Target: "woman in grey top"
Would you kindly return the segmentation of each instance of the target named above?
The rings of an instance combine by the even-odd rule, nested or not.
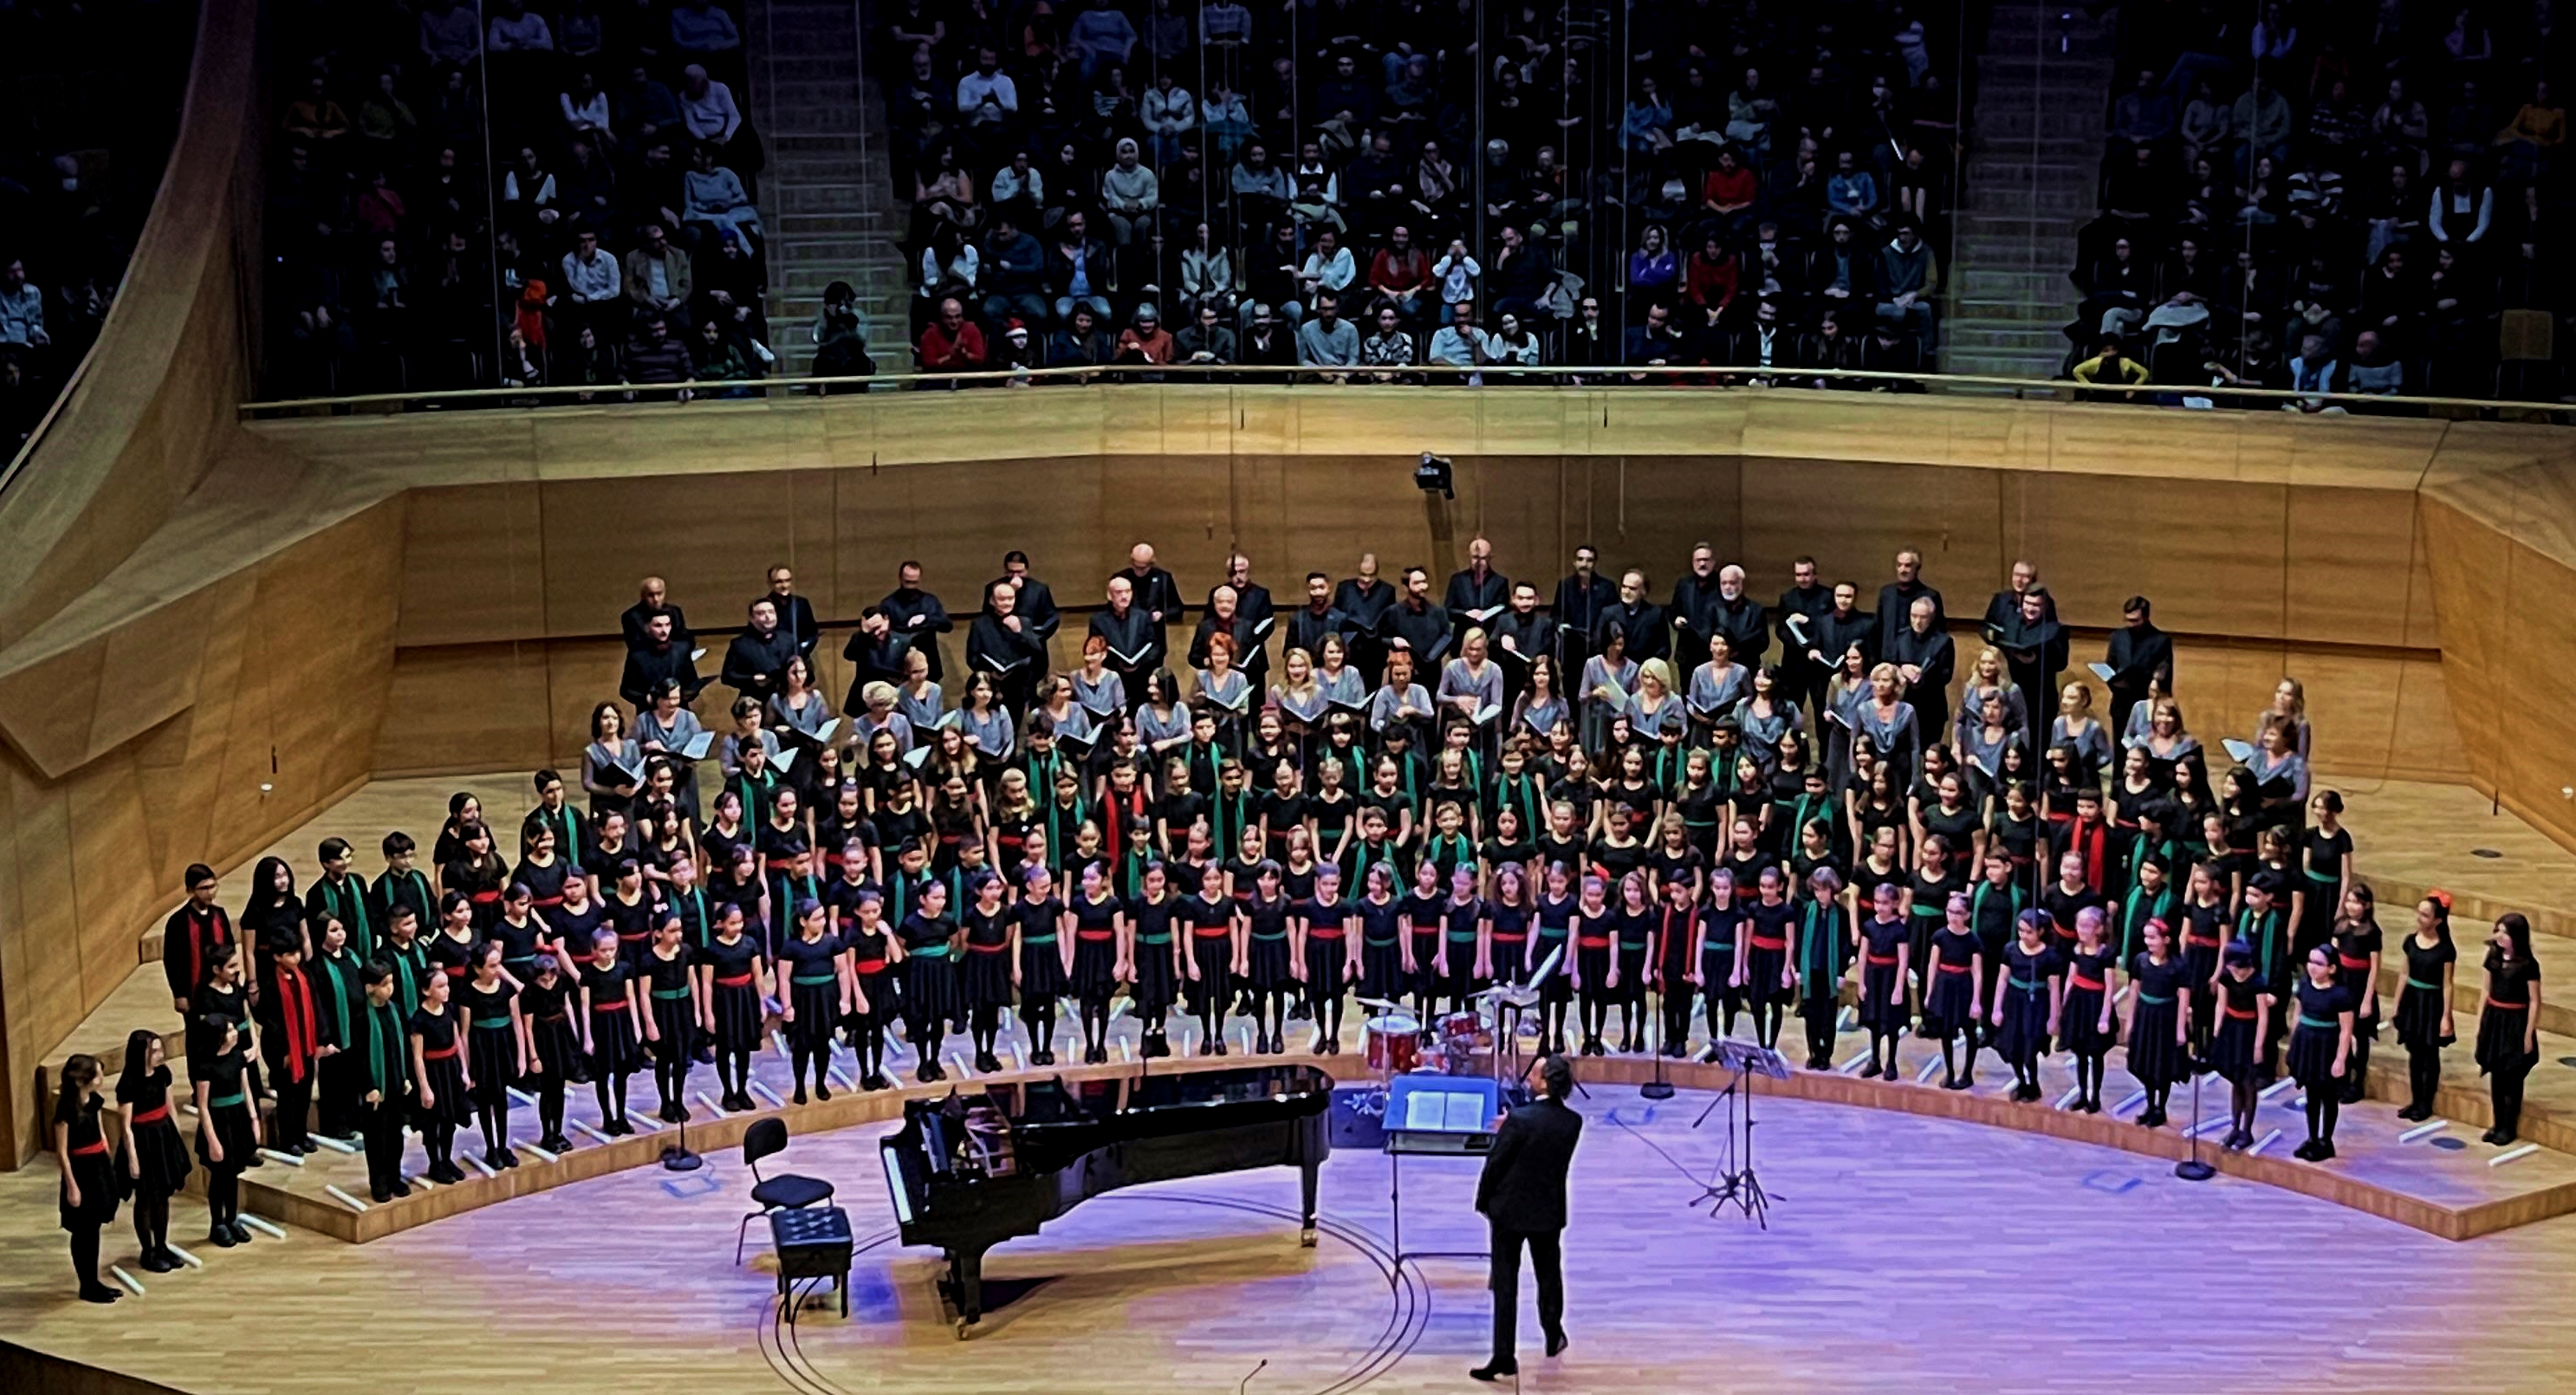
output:
[[[1490,660],[1487,634],[1479,627],[1469,627],[1462,641],[1460,655],[1444,664],[1436,697],[1444,713],[1453,711],[1473,722],[1489,708],[1498,716],[1506,694],[1501,667]],[[1479,730],[1492,732],[1489,717]]]
[[[959,711],[956,724],[977,755],[979,765],[995,773],[1010,759],[1016,747],[1016,733],[1010,713],[999,705],[997,693],[990,673],[977,672],[970,677],[966,686],[964,704]]]
[[[895,712],[907,720],[916,732],[927,731],[937,727],[945,711],[944,695],[938,685],[930,679],[928,655],[919,649],[912,649],[905,655],[905,681],[896,693]]]
[[[1749,696],[1737,706],[1734,715],[1741,737],[1741,749],[1758,755],[1767,765],[1776,763],[1779,744],[1783,735],[1802,721],[1797,706],[1782,693],[1780,673],[1776,665],[1765,665],[1754,674]]]
[[[1658,742],[1668,729],[1680,729],[1686,724],[1685,701],[1674,693],[1670,664],[1662,658],[1652,658],[1639,665],[1636,692],[1626,709],[1633,737],[1640,742]]]
[[[582,786],[590,795],[589,809],[594,820],[607,811],[628,812],[642,772],[642,753],[636,741],[626,737],[622,712],[614,702],[603,702],[594,709],[591,726],[593,738],[583,753]]]
[[[1605,627],[1602,651],[1588,658],[1582,670],[1579,695],[1584,715],[1584,732],[1586,749],[1599,749],[1610,719],[1624,712],[1628,698],[1634,691],[1638,665],[1626,656],[1627,640],[1624,626],[1614,622]]]
[[[1328,635],[1320,642],[1317,657],[1316,682],[1328,703],[1355,710],[1366,707],[1369,693],[1362,675],[1348,664],[1347,646],[1340,635]]]
[[[1235,643],[1230,635],[1220,633],[1210,636],[1207,643],[1207,667],[1196,671],[1196,692],[1192,704],[1196,710],[1210,713],[1215,717],[1219,730],[1229,738],[1229,745],[1248,715],[1253,693],[1249,678],[1234,665]]]
[[[1570,722],[1571,716],[1567,701],[1559,691],[1557,666],[1553,655],[1543,653],[1532,656],[1529,666],[1528,688],[1516,699],[1512,727],[1515,733],[1526,731],[1545,741],[1560,723]]]
[[[1400,723],[1411,728],[1416,749],[1425,745],[1425,727],[1435,719],[1436,712],[1428,691],[1414,679],[1412,653],[1408,650],[1397,650],[1388,655],[1385,683],[1372,694],[1368,706],[1368,726],[1382,738],[1391,727]]]
[[[1172,680],[1166,671],[1157,669],[1148,675],[1143,703],[1134,710],[1133,723],[1140,745],[1158,756],[1187,743],[1191,736],[1190,713],[1176,703]]]
[[[1711,636],[1709,642],[1709,658],[1692,671],[1686,696],[1692,722],[1703,743],[1719,719],[1732,711],[1751,692],[1752,674],[1746,667],[1733,661],[1730,645],[1723,636]]]
[[[1105,667],[1109,644],[1101,636],[1094,634],[1085,638],[1082,667],[1069,678],[1074,699],[1091,717],[1095,726],[1105,726],[1126,711],[1129,701],[1121,676]]]
[[[1982,722],[1984,701],[1991,696],[2003,702],[2007,727],[2016,734],[2028,728],[2028,717],[2026,703],[2018,687],[2011,682],[2007,665],[1999,650],[1989,646],[1979,652],[1963,690],[1956,720],[1962,746],[1967,729]]]
[[[692,823],[701,818],[694,761],[683,753],[705,731],[700,722],[683,704],[679,680],[667,678],[654,692],[652,706],[638,713],[633,737],[642,754],[667,756],[675,767],[676,797]]]
[[[783,670],[781,690],[770,699],[767,708],[768,726],[773,732],[790,730],[809,738],[820,739],[823,728],[834,717],[828,701],[814,686],[810,663],[804,655],[789,658]]]
[[[852,717],[852,741],[862,749],[870,749],[877,733],[884,732],[894,737],[896,756],[907,755],[915,746],[915,732],[910,720],[896,710],[899,694],[894,685],[880,680],[866,684],[860,691],[864,709]]]

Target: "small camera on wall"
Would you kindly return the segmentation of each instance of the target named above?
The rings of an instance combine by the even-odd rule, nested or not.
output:
[[[1429,451],[1423,451],[1414,473],[1414,478],[1418,488],[1426,493],[1438,493],[1443,499],[1454,500],[1454,466],[1452,460]]]

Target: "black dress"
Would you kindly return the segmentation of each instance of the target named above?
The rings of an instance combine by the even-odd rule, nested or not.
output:
[[[1117,918],[1124,906],[1115,895],[1105,895],[1096,901],[1078,895],[1070,905],[1076,927],[1071,987],[1078,996],[1097,1001],[1106,999],[1114,993],[1117,952],[1115,930]]]
[[[1130,992],[1135,1009],[1150,1031],[1155,1030],[1177,999],[1178,977],[1174,959],[1173,938],[1179,899],[1167,893],[1158,901],[1138,896],[1126,904],[1133,928],[1133,982]]]
[[[787,1038],[798,1048],[827,1052],[839,1015],[840,996],[837,958],[843,948],[839,936],[828,933],[810,942],[799,935],[777,946],[777,972],[784,977],[783,990],[795,1013],[785,1027]],[[746,935],[730,952],[719,940],[709,951],[716,968],[715,1015],[719,1050],[739,1051],[756,1048],[762,1017],[756,981],[732,986],[724,982],[729,975],[751,979],[751,953],[757,948]]]
[[[1265,901],[1256,895],[1246,907],[1249,929],[1247,967],[1250,986],[1258,992],[1285,992],[1293,986],[1289,948],[1288,918],[1297,904],[1284,895]]]
[[[1972,969],[1984,943],[1973,929],[1952,930],[1946,922],[1933,938],[1932,951],[1937,968],[1930,969],[1932,981],[1925,995],[1924,1011],[1925,1023],[1937,1036],[1948,1036],[1973,1029],[1977,983]]]
[[[614,1074],[631,1074],[642,1067],[641,1029],[629,1004],[627,989],[635,975],[632,966],[622,958],[604,970],[586,962],[582,968],[583,983],[589,994],[590,1067],[595,1079],[605,1080]]]
[[[2173,1084],[2183,1077],[2186,1065],[2184,1050],[2176,1040],[2179,994],[2186,990],[2200,990],[2204,981],[2191,978],[2187,961],[2171,954],[2161,965],[2141,951],[2133,957],[2130,970],[2136,991],[2126,1061],[2129,1072],[2143,1085],[2152,1088]]]
[[[2365,921],[2335,936],[2334,951],[2337,957],[2337,985],[2344,989],[2356,1012],[2355,1031],[2357,1036],[2376,1039],[2380,1020],[2377,988],[2370,976],[2372,958],[2381,954],[2384,947],[2383,933],[2376,924]]]
[[[107,1225],[115,1219],[122,1194],[116,1159],[106,1143],[100,1119],[106,1100],[98,1095],[81,1102],[66,1092],[59,1094],[53,1120],[67,1126],[66,1155],[60,1161],[64,1170],[58,1190],[58,1207],[62,1229],[76,1231]],[[81,1194],[78,1206],[73,1205],[70,1194],[75,1181]]]
[[[118,1100],[133,1107],[133,1121],[127,1144],[137,1168],[132,1187],[137,1197],[148,1201],[172,1196],[182,1189],[191,1166],[186,1145],[174,1117],[171,1098],[172,1074],[166,1065],[130,1087],[120,1082]]]
[[[889,937],[881,920],[877,931],[870,932],[854,917],[837,937],[851,957],[854,986],[867,999],[864,1011],[855,1008],[844,1022],[853,1033],[889,1027],[901,1018],[900,992],[888,948]]]
[[[2410,1048],[2449,1045],[2454,1038],[2443,1033],[2444,1007],[2443,983],[2446,967],[2456,962],[2457,950],[2447,937],[2426,948],[2410,933],[2403,942],[2406,966],[2404,985],[2399,995],[2393,1022],[2399,1042]]]
[[[2116,952],[2107,946],[2097,950],[2076,949],[2065,956],[2069,977],[2061,1014],[2061,1031],[2066,1048],[2081,1057],[2105,1056],[2118,1039],[2117,1012],[2110,1013],[2111,1026],[2102,1027]]]
[[[2258,977],[2250,976],[2240,980],[2232,973],[2222,973],[2219,980],[2220,1011],[2209,1049],[2210,1068],[2233,1083],[2248,1080],[2259,1065],[2260,1045],[2255,1035],[2260,1001],[2267,991]]]
[[[1794,996],[1795,988],[1782,982],[1793,931],[1800,917],[1796,903],[1787,901],[1774,905],[1756,901],[1747,911],[1747,996],[1753,1003],[1786,1003]]]
[[[2288,1041],[2287,1072],[2307,1091],[2337,1089],[2341,1078],[2332,1074],[2341,1036],[2339,1014],[2353,1009],[2350,997],[2341,986],[2333,983],[2320,986],[2303,975],[2294,990],[2296,1018]]]
[[[1443,903],[1444,945],[1447,958],[1447,972],[1438,978],[1439,990],[1447,995],[1462,996],[1479,990],[1484,985],[1474,972],[1481,923],[1487,912],[1486,902],[1473,896],[1463,903],[1452,900]]]
[[[472,1112],[464,1087],[463,1054],[452,1015],[432,1014],[424,1009],[413,1012],[408,1025],[409,1034],[421,1038],[423,1076],[414,1095],[416,1124],[423,1129],[439,1124],[463,1125],[471,1120]],[[229,1156],[234,1145],[230,1136],[223,1140]],[[427,1104],[419,1103],[424,1095],[430,1097]]]
[[[2037,952],[2028,951],[2017,940],[2005,951],[2004,972],[1997,985],[2002,998],[2003,1018],[1994,1040],[1997,1051],[2009,1062],[2022,1067],[2035,1062],[2049,1051],[2050,978],[2061,970],[2056,949],[2045,945]]]
[[[1571,965],[1566,959],[1576,952],[1571,942],[1572,927],[1579,903],[1574,897],[1549,898],[1542,894],[1537,904],[1534,935],[1527,954],[1530,972],[1534,973],[1553,956],[1557,959],[1556,966],[1540,986],[1541,1002],[1562,1005],[1572,1000]]]
[[[577,1027],[572,1016],[572,985],[568,977],[558,973],[552,988],[530,980],[520,992],[521,1010],[528,1024],[538,1063],[554,1081],[569,1081],[581,1066]]]
[[[723,1051],[744,1052],[756,1049],[764,1016],[760,990],[754,969],[759,947],[747,936],[739,936],[729,944],[720,939],[710,940],[700,954],[713,976],[711,1003],[716,1048]]]
[[[1399,898],[1414,959],[1414,967],[1404,992],[1427,995],[1438,992],[1439,984],[1436,962],[1447,899],[1446,895],[1426,896],[1412,890]]]
[[[1052,896],[1033,902],[1021,897],[1015,908],[1019,929],[1019,992],[1024,1003],[1037,1003],[1061,997],[1071,991],[1058,938],[1065,903]]]
[[[958,1015],[960,1000],[956,968],[951,959],[951,940],[956,928],[947,918],[926,919],[916,911],[905,916],[898,930],[905,948],[903,1002],[904,1015],[917,1038],[935,1024],[945,1023]]]
[[[1380,904],[1364,898],[1353,903],[1362,931],[1362,973],[1358,988],[1360,997],[1393,1002],[1410,990],[1402,968],[1402,938],[1406,928],[1400,899]]]
[[[682,949],[667,959],[649,948],[641,957],[640,964],[647,989],[647,1004],[659,1039],[654,1044],[654,1054],[666,1064],[693,1058],[698,1034],[693,981],[694,961],[690,954]]]
[[[1883,921],[1873,918],[1861,926],[1863,955],[1860,998],[1857,1015],[1862,1026],[1883,1031],[1900,1031],[1908,1025],[1909,1013],[1898,976],[1899,949],[1909,947],[1910,927],[1905,917]]]
[[[1615,926],[1616,962],[1621,981],[1613,995],[1617,1001],[1641,1003],[1646,996],[1650,939],[1660,920],[1659,910],[1651,905],[1642,911],[1630,911],[1623,901],[1612,910],[1610,919]]]
[[[1237,904],[1229,897],[1211,903],[1202,895],[1183,899],[1180,917],[1189,925],[1191,961],[1198,970],[1198,977],[1185,985],[1188,1010],[1195,1015],[1222,1013],[1233,997],[1231,966],[1233,961],[1232,926]]]
[[[2507,963],[2500,947],[2491,946],[2484,962],[2488,985],[2476,1042],[2476,1058],[2482,1073],[2514,1075],[2527,1071],[2537,1064],[2537,1053],[2522,1050],[2529,1013],[2529,985],[2540,977],[2537,961],[2527,958]]]
[[[962,915],[965,934],[965,952],[959,969],[960,989],[966,1006],[1007,1008],[1013,1002],[1009,948],[1015,913],[1007,903],[989,914],[977,906],[969,906]]]
[[[455,1010],[466,1022],[466,1058],[472,1077],[470,1091],[474,1104],[503,1108],[509,1105],[508,1087],[519,1077],[516,1024],[510,1012],[514,994],[505,982],[497,981],[488,989],[468,981],[457,989],[454,999]]]

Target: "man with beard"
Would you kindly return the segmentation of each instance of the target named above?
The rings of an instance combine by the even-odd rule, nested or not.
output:
[[[1414,565],[1403,570],[1403,594],[1381,619],[1380,634],[1389,649],[1404,648],[1412,654],[1415,674],[1436,674],[1450,647],[1451,629],[1448,613],[1430,604],[1427,571]]]
[[[1374,552],[1361,555],[1356,576],[1341,582],[1334,593],[1333,606],[1347,617],[1351,642],[1349,660],[1373,689],[1381,680],[1385,650],[1381,631],[1384,617],[1396,602],[1396,590],[1379,576],[1379,562]]]
[[[898,568],[898,587],[878,603],[895,631],[912,637],[915,646],[925,652],[930,678],[935,682],[943,678],[944,670],[937,634],[952,632],[955,625],[938,596],[921,588],[923,569],[917,561],[905,560]]]
[[[1617,600],[1617,586],[1597,572],[1597,551],[1588,544],[1575,548],[1572,573],[1558,583],[1552,609],[1559,645],[1558,660],[1560,675],[1580,674],[1583,663],[1597,651],[1594,637],[1603,615]]]

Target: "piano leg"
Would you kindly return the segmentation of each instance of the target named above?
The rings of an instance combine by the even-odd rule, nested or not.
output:
[[[951,1271],[947,1286],[947,1295],[956,1314],[956,1336],[962,1341],[981,1318],[981,1266],[985,1250],[976,1248],[965,1250],[953,1250],[948,1253]]]
[[[1300,1241],[1302,1247],[1311,1249],[1317,1245],[1317,1208],[1319,1165],[1316,1161],[1310,1160],[1301,1165],[1302,1203],[1303,1224]]]

